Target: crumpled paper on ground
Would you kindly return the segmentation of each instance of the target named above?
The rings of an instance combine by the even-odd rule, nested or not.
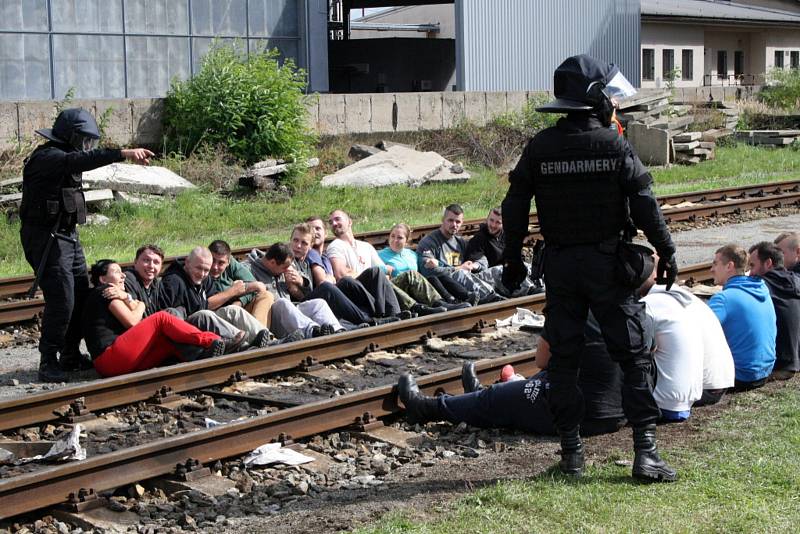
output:
[[[294,450],[282,447],[281,443],[269,443],[259,447],[251,452],[243,460],[245,465],[267,465],[275,463],[280,463],[292,466],[311,462],[315,459],[302,454]]]
[[[544,328],[545,316],[543,315],[537,314],[525,308],[517,308],[514,315],[505,319],[498,319],[495,324],[499,327],[518,327],[525,326],[533,328]]]
[[[68,435],[59,440],[53,444],[47,453],[27,458],[12,459],[7,455],[14,456],[10,452],[3,449],[7,453],[0,456],[5,458],[4,462],[20,465],[38,461],[57,462],[61,461],[84,460],[87,456],[85,448],[80,445],[80,435],[83,430],[81,424],[76,424]]]

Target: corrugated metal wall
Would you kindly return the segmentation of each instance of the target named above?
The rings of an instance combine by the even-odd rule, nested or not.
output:
[[[638,87],[640,76],[640,0],[456,0],[457,82],[459,90],[495,91],[514,90],[539,90],[552,89],[552,72],[567,57],[580,53],[587,53],[617,64],[628,79]]]

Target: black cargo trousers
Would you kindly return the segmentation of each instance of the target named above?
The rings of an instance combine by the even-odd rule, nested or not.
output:
[[[54,239],[47,258],[43,257],[53,226],[23,222],[20,232],[21,241],[26,259],[36,274],[42,260],[46,261],[39,284],[45,299],[39,346],[40,353],[44,356],[55,359],[59,355],[79,353],[79,346],[82,335],[81,318],[85,298],[89,290],[89,280],[85,256],[75,227],[58,232],[75,240],[74,244],[59,238]]]
[[[588,312],[590,308],[599,324],[611,358],[619,364],[623,373],[622,403],[625,416],[633,426],[655,423],[659,416],[659,410],[653,396],[653,358],[650,350],[653,338],[653,327],[645,312],[645,304],[639,301],[633,290],[617,281],[616,238],[599,244],[558,247],[548,244],[544,260],[547,330],[551,351],[549,364],[550,392],[550,406],[556,429],[563,433],[577,427],[583,418],[584,402],[578,383],[580,358],[585,342],[584,335]]]

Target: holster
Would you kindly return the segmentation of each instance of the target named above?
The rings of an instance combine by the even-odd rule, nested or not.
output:
[[[639,288],[649,277],[652,272],[654,266],[653,255],[653,250],[645,246],[632,243],[621,239],[618,243],[616,254],[617,261],[616,268],[616,274],[618,281],[627,287],[634,289]]]

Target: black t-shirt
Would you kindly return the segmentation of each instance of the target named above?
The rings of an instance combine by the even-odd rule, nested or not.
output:
[[[93,289],[88,296],[83,310],[83,330],[85,342],[93,360],[100,356],[126,329],[111,312],[109,308],[110,301],[103,297],[102,293],[105,288],[110,287],[109,284],[104,284]]]

